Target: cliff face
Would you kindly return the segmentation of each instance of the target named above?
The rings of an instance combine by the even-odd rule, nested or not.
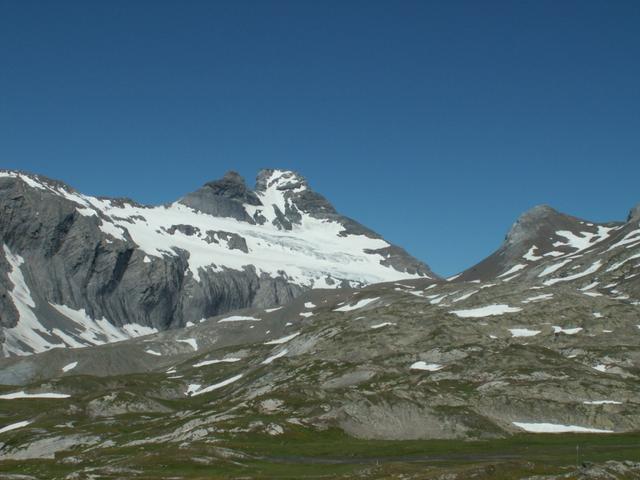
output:
[[[433,276],[427,266],[356,222],[339,215],[326,199],[309,189],[306,180],[292,172],[265,170],[260,173],[255,191],[248,189],[239,175],[231,173],[167,206],[144,206],[127,199],[109,199],[86,196],[60,182],[15,172],[0,172],[0,235],[3,247],[0,251],[0,327],[4,355],[29,354],[60,346],[79,346],[99,344],[165,329],[194,324],[210,316],[245,307],[267,307],[287,303],[306,289],[364,285],[375,282]]]

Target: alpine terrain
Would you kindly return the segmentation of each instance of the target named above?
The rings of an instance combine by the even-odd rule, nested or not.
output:
[[[625,221],[598,224],[539,206],[520,216],[497,251],[476,265],[447,280],[367,228],[341,215],[297,173],[264,169],[252,191],[232,172],[169,205],[150,207],[129,200],[88,197],[59,182],[13,171],[0,175],[0,292],[3,357],[0,361],[0,472],[8,478],[332,478],[459,479],[468,478],[591,479],[640,478],[640,206],[633,209]]]

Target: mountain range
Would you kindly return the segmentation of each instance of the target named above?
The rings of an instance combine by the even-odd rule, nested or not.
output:
[[[617,447],[637,442],[640,420],[640,206],[633,208],[624,222],[597,223],[563,214],[548,206],[537,206],[517,219],[501,246],[482,262],[447,280],[362,225],[340,215],[296,173],[264,169],[251,191],[234,172],[167,206],[146,207],[129,200],[87,197],[59,182],[11,171],[0,175],[1,236],[4,244],[0,267],[4,359],[0,359],[0,417],[0,471],[42,475],[55,464],[61,478],[78,473],[100,477],[159,478],[176,465],[200,465],[193,478],[215,471],[239,477],[270,478],[263,469],[284,463],[291,469],[315,455],[339,465],[351,464],[335,450],[352,442],[446,442],[451,449],[461,441],[505,447],[501,441],[551,433],[606,434]],[[411,469],[411,457],[401,456],[403,466],[388,467],[374,463],[352,467],[364,478],[467,478],[447,470],[445,477],[420,476]],[[533,460],[534,447],[497,460],[517,469],[502,478],[532,478],[531,472],[550,473],[549,456]],[[321,442],[320,450],[293,459],[276,446],[297,452],[305,442]],[[625,473],[610,473],[606,476],[580,478],[636,478]],[[474,478],[494,478],[483,470]]]

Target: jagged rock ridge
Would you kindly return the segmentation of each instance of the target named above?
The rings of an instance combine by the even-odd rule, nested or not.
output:
[[[0,250],[0,296],[3,355],[29,354],[60,346],[84,346],[119,340],[130,336],[190,325],[217,314],[248,306],[265,307],[286,303],[307,289],[362,285],[406,278],[435,277],[427,266],[351,219],[339,215],[326,199],[311,190],[305,179],[291,171],[263,170],[258,176],[256,191],[249,190],[239,175],[232,172],[177,201],[163,206],[145,206],[127,199],[98,198],[84,195],[60,182],[38,176],[9,171],[0,172],[0,234],[4,248]]]

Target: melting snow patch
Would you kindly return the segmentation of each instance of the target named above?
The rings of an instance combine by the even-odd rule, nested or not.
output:
[[[305,302],[304,307],[308,309],[311,309],[316,307],[316,305],[314,303],[310,302]]]
[[[24,427],[30,424],[32,422],[30,421],[21,421],[16,423],[8,425],[4,427],[0,428],[0,433],[4,433],[12,430]]]
[[[573,280],[588,275],[597,271],[602,265],[602,261],[598,260],[588,268],[581,272],[576,274],[558,278],[547,280],[543,282],[546,285],[552,285],[560,282],[564,282]]]
[[[231,357],[227,358],[210,360],[203,361],[195,364],[192,366],[196,368],[214,364],[223,363],[230,363],[237,362],[241,360],[241,358],[238,358]]]
[[[201,386],[200,384],[189,384],[186,393],[186,395],[189,396],[200,390]]]
[[[379,297],[375,297],[373,298],[363,299],[359,301],[352,305],[346,305],[333,310],[335,311],[342,312],[346,312],[356,310],[362,308],[379,299]]]
[[[313,312],[300,312],[300,314],[299,315],[306,318],[310,317],[314,315]]]
[[[603,296],[601,293],[589,291],[583,291],[585,292],[581,292],[585,295],[593,297],[598,297]]]
[[[511,422],[516,426],[528,432],[535,433],[613,433],[613,430],[607,430],[583,427],[571,425],[567,425],[547,423],[533,423]]]
[[[271,345],[282,344],[287,342],[298,336],[301,332],[297,332],[290,335],[277,339],[269,341],[264,343],[266,345]]]
[[[537,276],[539,277],[543,277],[555,272],[556,271],[565,265],[571,262],[571,259],[567,259],[547,267]]]
[[[275,360],[284,356],[289,352],[286,348],[278,353],[273,355],[269,357],[263,361],[261,363],[266,365],[271,363]]]
[[[534,330],[523,328],[516,328],[512,329],[509,329],[513,337],[529,337],[538,335],[538,334],[542,332],[538,330]]]
[[[46,398],[55,399],[68,398],[71,396],[67,394],[49,393],[42,393],[30,394],[23,391],[0,395],[0,399],[8,400],[15,399],[38,398]]]
[[[613,404],[618,405],[622,404],[622,402],[609,400],[599,400],[595,401],[584,401],[583,404],[592,405],[598,405]]]
[[[598,365],[591,367],[594,369],[601,372],[606,372],[607,368],[608,368],[606,365],[602,364],[598,364]]]
[[[229,322],[248,321],[259,321],[262,319],[250,316],[245,316],[235,315],[233,316],[227,317],[222,319],[217,322],[220,323]]]
[[[478,290],[474,290],[469,292],[453,300],[453,303],[459,302],[465,300],[469,298],[476,293],[480,291]]]
[[[497,278],[501,278],[506,277],[527,267],[527,265],[525,264],[517,264],[515,265],[505,272],[499,275]]]
[[[198,347],[196,339],[192,338],[188,338],[190,339],[178,339],[177,342],[186,343],[190,345],[193,349],[195,351],[199,350],[198,349]]]
[[[78,365],[78,361],[67,364],[62,369],[63,372],[67,372],[74,369]]]
[[[584,329],[580,327],[570,328],[565,329],[559,326],[553,326],[554,333],[563,333],[569,335],[573,335],[578,333]]]
[[[472,309],[456,310],[450,312],[462,318],[476,318],[490,316],[501,315],[507,313],[513,313],[521,311],[522,309],[517,307],[513,307],[503,304],[493,304],[486,306]]]
[[[432,372],[437,371],[445,367],[442,367],[444,366],[438,364],[432,363],[427,363],[423,361],[420,361],[413,363],[410,367],[411,370],[432,371]]]
[[[533,252],[537,250],[537,246],[533,245],[523,256],[524,259],[531,261],[535,261],[539,260],[543,258],[542,256],[536,256]]]
[[[264,310],[266,313],[270,313],[281,309],[284,308],[281,306],[279,307],[266,309]]]
[[[161,356],[162,354],[158,352],[151,349],[147,349],[146,351],[145,349],[145,353],[156,356]]]
[[[541,300],[547,300],[553,297],[553,294],[549,293],[550,294],[543,294],[527,298],[528,299],[522,300],[521,304],[522,303],[526,303],[525,304]]]
[[[195,396],[207,393],[226,386],[242,378],[242,374],[237,375],[213,385],[200,389],[201,385],[190,385],[189,388],[198,386],[192,391],[191,396]],[[187,393],[188,395],[190,390],[189,389]]]
[[[376,329],[383,328],[383,327],[396,325],[396,323],[390,322],[386,322],[382,323],[370,326],[371,329]]]

